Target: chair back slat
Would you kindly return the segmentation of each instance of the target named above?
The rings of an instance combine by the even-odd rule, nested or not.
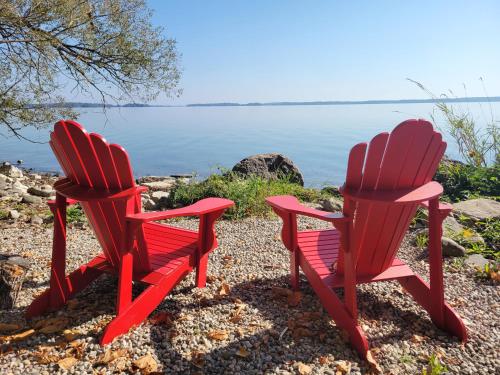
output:
[[[92,189],[125,189],[135,186],[134,180],[127,153],[123,148],[117,145],[110,145],[98,134],[88,134],[81,125],[73,121],[60,121],[55,126],[51,136],[51,145],[61,166],[67,177],[80,186]],[[109,263],[115,267],[119,267],[121,255],[121,249],[125,227],[125,217],[127,213],[135,213],[140,212],[140,206],[137,202],[141,197],[137,197],[131,201],[87,202],[82,202],[82,207]],[[134,254],[134,266],[136,271],[145,271],[149,269],[149,263],[146,250],[137,248],[137,243],[133,250]]]
[[[351,189],[362,191],[385,190],[408,188],[421,186],[431,180],[444,153],[446,145],[441,139],[441,135],[433,130],[432,124],[424,120],[408,120],[397,126],[390,134],[382,133],[374,137],[369,144],[362,170],[357,178],[348,174],[346,178],[346,185]],[[347,203],[348,213],[354,216],[353,233],[353,245],[357,270],[358,275],[375,275],[387,269],[392,263],[402,240],[417,209],[417,205],[403,206],[366,202],[362,202],[353,207]],[[359,181],[359,185],[349,185],[348,180]],[[356,166],[353,170],[359,171],[359,160],[356,159]],[[359,154],[358,145],[350,153]]]

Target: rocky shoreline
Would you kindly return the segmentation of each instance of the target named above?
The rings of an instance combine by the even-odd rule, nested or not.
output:
[[[20,256],[29,262],[24,285],[13,308],[0,310],[0,373],[11,374],[109,374],[113,373],[232,374],[364,374],[375,370],[359,359],[324,311],[305,278],[301,279],[302,299],[292,306],[279,295],[288,285],[288,253],[279,239],[280,221],[274,218],[251,218],[235,221],[222,220],[217,227],[220,245],[209,261],[209,285],[203,290],[194,289],[192,275],[182,282],[147,321],[103,349],[97,343],[103,328],[113,315],[116,281],[113,277],[102,277],[61,311],[29,322],[24,320],[23,312],[34,296],[45,289],[49,280],[52,232],[51,216],[45,202],[53,196],[52,184],[58,177],[25,170],[3,163],[0,167],[0,253]],[[454,374],[500,373],[500,360],[497,352],[499,293],[495,281],[478,278],[474,264],[470,265],[460,257],[445,257],[446,298],[463,318],[470,334],[470,340],[465,346],[435,327],[426,314],[395,282],[359,286],[359,301],[362,325],[371,340],[374,355],[384,374],[417,374],[429,366],[429,359],[432,354]],[[68,271],[75,268],[99,253],[99,246],[84,217],[74,217],[68,227]],[[166,208],[171,189],[178,183],[188,183],[192,176],[151,176],[138,179],[138,183],[149,187],[149,192],[142,197],[145,210]],[[428,275],[427,250],[418,246],[418,237],[426,230],[418,220],[402,245],[400,255],[415,271]],[[472,221],[489,211],[482,200],[458,206],[456,217],[447,221],[445,231],[463,231],[467,229],[462,219],[468,212]],[[320,202],[323,209],[337,210],[341,202],[337,197]],[[322,227],[326,224],[310,219],[301,219],[302,228]],[[196,229],[197,220],[177,220],[175,225]],[[140,292],[141,285],[134,285],[135,292]]]

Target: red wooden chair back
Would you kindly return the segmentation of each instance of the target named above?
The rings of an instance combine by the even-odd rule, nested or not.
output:
[[[103,137],[94,133],[90,134],[79,124],[73,121],[60,121],[54,125],[54,129],[50,136],[50,145],[57,159],[67,178],[81,187],[99,190],[113,189],[118,191],[133,187],[135,184],[132,171],[127,153],[122,147],[116,144],[109,145]],[[135,200],[100,202],[82,202],[81,204],[108,261],[114,267],[118,267],[120,263],[120,252],[125,230],[125,217],[127,213],[137,213],[141,211],[141,199],[139,193]],[[144,246],[134,245],[134,269],[140,271],[148,271],[150,267],[147,252]]]
[[[423,120],[409,120],[400,124],[390,133],[381,133],[374,137],[369,144],[363,143],[354,146],[350,152],[345,186],[352,191],[371,191],[418,187],[430,181],[434,175],[446,148],[446,144],[439,133],[434,130],[430,122]],[[413,217],[418,205],[402,206],[387,204],[361,202],[355,205],[347,200],[344,205],[344,214],[354,215],[353,232],[353,253],[355,257],[356,271],[358,275],[376,275],[387,269],[391,264]]]

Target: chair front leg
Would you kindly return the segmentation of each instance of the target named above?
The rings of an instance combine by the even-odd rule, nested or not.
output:
[[[127,221],[125,229],[122,239],[121,256],[119,270],[118,292],[117,299],[117,315],[121,315],[129,307],[132,302],[132,292],[133,270],[133,254],[132,252],[135,233],[138,228],[138,225]]]
[[[449,209],[439,209],[439,203],[438,199],[429,201],[429,238],[428,242],[429,258],[430,278],[431,310],[430,315],[435,324],[440,327],[444,327],[445,312],[444,293],[443,270],[442,247],[442,224],[447,215],[452,211]]]
[[[49,306],[50,310],[54,310],[62,306],[66,303],[69,290],[66,278],[65,268],[66,262],[66,211],[67,201],[65,197],[58,193],[57,192],[55,201],[49,205],[54,217],[53,242],[51,268]]]
[[[209,253],[216,248],[218,244],[215,231],[215,221],[220,218],[226,209],[222,209],[208,214],[201,215],[199,221],[199,233],[196,257],[196,273],[195,280],[197,288],[202,288],[206,286],[206,279]]]

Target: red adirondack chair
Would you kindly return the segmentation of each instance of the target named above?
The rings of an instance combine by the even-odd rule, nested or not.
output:
[[[165,297],[192,269],[196,267],[196,286],[205,287],[208,255],[217,245],[214,228],[214,223],[233,202],[227,199],[213,198],[204,199],[188,207],[159,212],[141,213],[141,193],[148,189],[135,184],[127,153],[121,146],[114,144],[109,145],[104,138],[97,134],[88,134],[82,126],[73,121],[61,121],[56,123],[50,138],[50,144],[66,176],[55,183],[56,199],[48,203],[54,215],[54,231],[50,287],[33,301],[26,313],[28,318],[61,308],[66,302],[104,272],[118,274],[117,316],[107,326],[101,339],[101,345],[109,343],[117,336],[126,332],[134,325],[140,324],[158,305]],[[81,204],[89,222],[102,248],[103,252],[70,274],[65,274],[66,240],[66,207],[77,202]],[[193,231],[153,222],[181,216],[199,216],[199,231]],[[150,285],[132,301],[132,281],[137,281]]]
[[[325,308],[339,327],[348,332],[351,343],[362,357],[366,357],[369,349],[368,341],[359,324],[356,297],[356,284],[396,279],[430,315],[433,323],[466,342],[467,336],[465,326],[459,317],[444,300],[441,239],[442,233],[442,222],[451,211],[451,206],[438,202],[443,190],[440,184],[431,180],[446,149],[446,144],[439,133],[433,130],[432,124],[424,120],[409,120],[400,124],[390,133],[382,133],[374,137],[369,144],[361,143],[352,148],[349,157],[346,181],[341,190],[344,197],[343,214],[317,210],[300,205],[296,198],[289,196],[270,197],[266,200],[283,220],[282,240],[291,253],[291,284],[294,289],[298,288],[299,265]],[[430,286],[403,262],[395,257],[402,240],[419,205],[427,208],[429,213],[429,242]],[[296,215],[305,215],[332,223],[335,229],[297,231]],[[344,302],[337,295],[333,288],[344,287]]]

